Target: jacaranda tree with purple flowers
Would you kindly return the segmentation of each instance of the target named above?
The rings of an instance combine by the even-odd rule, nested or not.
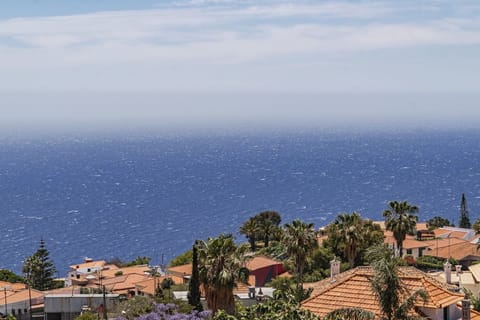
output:
[[[201,312],[194,310],[189,313],[182,313],[178,312],[178,306],[172,303],[164,304],[157,304],[153,303],[153,309],[151,312],[134,318],[134,320],[204,320],[211,319],[212,311],[201,311]],[[120,317],[114,320],[131,320],[128,318]]]

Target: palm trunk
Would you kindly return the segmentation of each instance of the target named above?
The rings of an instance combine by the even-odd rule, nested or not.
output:
[[[223,310],[232,316],[235,312],[235,302],[233,292],[232,290],[225,287],[221,287],[217,289],[209,288],[206,294],[207,298],[207,305],[210,310],[215,313],[219,310]]]

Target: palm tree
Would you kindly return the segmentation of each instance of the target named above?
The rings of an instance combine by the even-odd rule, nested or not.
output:
[[[351,214],[346,214],[348,213],[338,215],[334,223],[336,226],[335,228],[336,234],[344,247],[344,253],[349,263],[349,267],[353,269],[358,250],[362,243],[364,237],[363,226],[363,221],[358,213],[354,212]]]
[[[245,235],[247,238],[250,244],[251,251],[255,252],[256,248],[256,243],[257,237],[260,231],[260,224],[258,223],[258,219],[253,218],[249,218],[240,228],[240,233]]]
[[[303,272],[308,258],[311,256],[318,245],[316,234],[313,223],[306,223],[299,220],[295,220],[290,224],[285,224],[285,230],[282,242],[286,249],[288,255],[293,261],[295,268],[295,273],[297,280],[297,294],[303,293]]]
[[[399,267],[402,263],[402,258],[392,257],[392,251],[385,245],[380,245],[370,248],[367,254],[373,268],[373,276],[370,280],[372,288],[380,305],[382,313],[382,319],[389,320],[400,319],[404,320],[415,319],[419,318],[411,315],[411,311],[414,307],[416,301],[421,298],[425,302],[428,296],[426,291],[422,290],[418,290],[412,293],[407,289],[399,275]]]
[[[279,227],[273,222],[271,220],[267,219],[263,219],[261,220],[260,221],[260,230],[263,235],[264,245],[264,247],[268,247],[270,239],[276,234]]]
[[[391,201],[389,204],[389,208],[382,213],[385,218],[386,229],[392,231],[396,242],[397,251],[401,257],[403,253],[403,243],[408,233],[413,233],[419,216],[415,215],[419,210],[417,206],[411,205],[405,201],[401,202],[395,201]]]
[[[198,247],[199,276],[205,292],[208,308],[214,312],[221,309],[230,314],[235,313],[235,304],[233,290],[239,280],[245,282],[248,278],[248,270],[244,268],[245,254],[249,248],[245,246],[236,246],[232,234],[223,234],[216,238],[210,238],[206,241],[200,241],[197,243]]]

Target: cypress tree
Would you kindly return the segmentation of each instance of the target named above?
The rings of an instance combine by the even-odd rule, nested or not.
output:
[[[471,224],[469,219],[469,215],[467,207],[466,199],[464,194],[462,193],[461,205],[460,210],[460,218],[459,227],[462,228],[471,228]]]
[[[201,311],[203,308],[200,301],[199,277],[198,260],[198,251],[196,243],[193,245],[192,264],[192,275],[190,279],[189,285],[188,300],[189,304],[193,306],[195,310]]]
[[[54,281],[53,281],[56,270],[54,265],[49,256],[49,252],[45,246],[45,242],[42,238],[38,250],[31,256],[26,259],[23,268],[24,273],[28,275],[27,279],[30,285],[34,288],[41,291],[46,290],[52,289],[54,286]]]

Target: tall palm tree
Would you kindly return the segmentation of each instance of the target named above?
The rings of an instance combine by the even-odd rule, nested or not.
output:
[[[239,231],[242,235],[243,233],[247,238],[250,244],[251,251],[255,251],[256,249],[256,241],[258,236],[261,229],[259,224],[258,219],[253,218],[249,218],[240,228]]]
[[[260,222],[260,227],[261,233],[263,236],[264,243],[264,247],[268,247],[270,239],[278,232],[279,227],[275,223],[268,219],[261,219]]]
[[[419,210],[417,206],[411,205],[406,201],[399,202],[397,201],[390,201],[389,204],[389,208],[382,213],[385,218],[385,223],[386,229],[392,231],[396,242],[397,252],[401,257],[403,253],[403,243],[408,233],[413,233],[418,220],[418,216],[416,214]]]
[[[344,247],[344,253],[349,263],[349,267],[353,268],[355,264],[355,260],[357,256],[358,250],[362,243],[364,236],[363,228],[364,222],[358,213],[354,212],[351,214],[346,214],[348,213],[338,215],[334,223],[336,226],[335,228],[336,234]]]
[[[299,220],[295,220],[290,224],[285,224],[285,231],[283,237],[282,242],[286,249],[288,255],[293,261],[295,268],[295,273],[297,280],[297,293],[303,292],[303,272],[308,259],[313,253],[318,244],[316,234],[313,223],[306,223]]]
[[[414,307],[416,302],[421,299],[425,302],[428,297],[427,292],[423,290],[418,290],[411,293],[403,282],[399,274],[399,267],[402,263],[402,259],[397,257],[392,257],[392,251],[385,245],[381,245],[370,248],[367,254],[374,271],[373,276],[370,280],[372,288],[380,305],[382,313],[382,319],[389,320],[406,320],[419,318],[412,315],[411,311]]]
[[[199,276],[205,292],[208,308],[214,312],[221,309],[230,314],[235,313],[235,304],[233,290],[239,280],[245,282],[248,278],[248,270],[244,268],[245,254],[249,248],[245,246],[236,246],[232,234],[223,234],[216,238],[210,238],[206,241],[201,241],[197,242],[198,248],[198,254]]]

